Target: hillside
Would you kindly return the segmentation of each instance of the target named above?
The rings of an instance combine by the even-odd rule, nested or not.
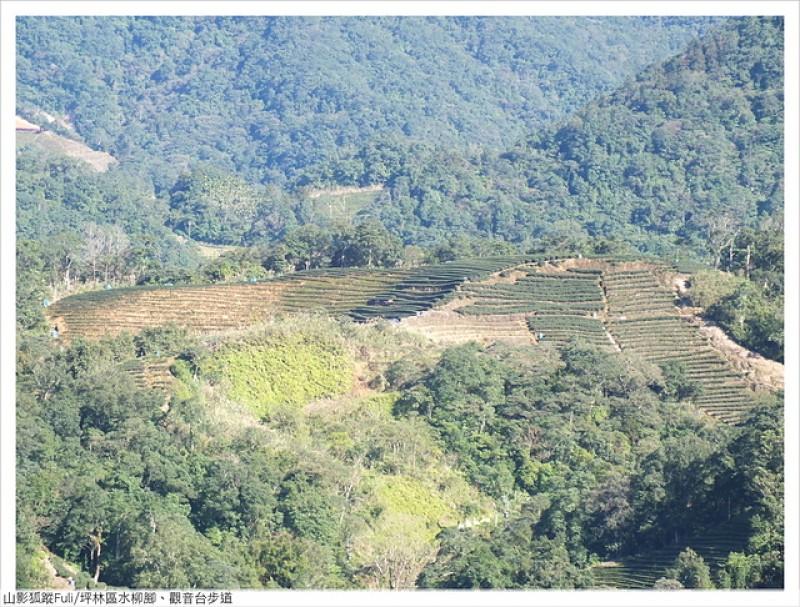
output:
[[[734,18],[714,29],[675,58],[651,66],[611,94],[592,101],[570,119],[554,127],[534,131],[498,158],[482,153],[463,155],[418,150],[386,181],[392,197],[372,204],[368,211],[409,242],[428,244],[442,242],[453,232],[561,247],[579,247],[592,239],[605,238],[663,256],[685,249],[700,259],[716,261],[731,236],[744,226],[759,229],[770,220],[779,224],[783,209],[783,25],[780,18]]]
[[[615,562],[606,562],[592,570],[597,586],[601,588],[646,589],[652,588],[658,579],[664,577],[667,569],[673,565],[680,552],[686,548],[691,548],[700,555],[716,577],[724,566],[731,552],[741,552],[746,549],[749,533],[749,522],[745,520],[734,520],[724,522],[718,527],[697,536],[685,539],[679,544],[663,549],[628,559],[621,563]]]
[[[158,18],[22,17],[18,25],[18,106],[23,114],[43,110],[57,116],[67,115],[84,141],[126,162],[144,164],[160,189],[169,185],[197,160],[206,160],[255,182],[297,180],[305,173],[325,176],[331,158],[349,156],[368,143],[384,140],[437,142],[436,146],[457,147],[476,144],[498,148],[512,143],[526,130],[564,118],[599,93],[609,91],[649,63],[679,51],[693,37],[716,21],[712,18],[594,18],[544,17],[518,18],[274,17],[252,18]],[[350,178],[344,174],[331,176],[337,183]]]
[[[747,550],[749,586],[781,586],[780,501],[762,496],[759,487],[780,485],[780,444],[780,395],[754,392],[675,307],[674,269],[659,262],[626,258],[570,258],[548,255],[465,259],[411,269],[323,268],[252,283],[110,289],[66,297],[46,308],[50,322],[59,322],[58,339],[23,331],[19,354],[18,430],[22,436],[19,465],[21,584],[36,585],[40,542],[75,570],[86,587],[185,587],[202,582],[223,588],[579,588],[610,584],[639,587],[669,564],[679,535],[711,559],[719,584],[740,584],[731,550]],[[464,326],[442,327],[454,315],[464,320],[476,341],[446,346]],[[732,515],[743,522],[735,542],[712,531]],[[591,565],[614,559],[623,565],[599,575]],[[88,532],[102,548],[102,555],[85,540]]]
[[[60,586],[72,576],[80,589],[410,590],[415,589],[788,588],[784,581],[784,460],[783,23],[781,18],[524,18],[21,17],[17,24],[19,143],[16,156],[16,584],[24,590]],[[90,149],[117,160],[100,172],[85,161]]]
[[[484,145],[470,147],[430,129],[421,137],[399,136],[397,128],[363,124],[351,138],[344,122],[358,115],[352,107],[335,112],[335,126],[307,125],[323,114],[315,93],[262,110],[263,100],[211,120],[231,102],[224,100],[230,86],[250,87],[260,79],[251,65],[252,77],[204,81],[205,70],[231,70],[223,50],[202,66],[183,67],[198,80],[167,93],[161,88],[177,86],[170,76],[119,75],[107,78],[117,89],[113,103],[144,105],[117,110],[128,130],[149,119],[155,125],[169,116],[172,124],[100,137],[123,137],[126,145],[112,151],[121,163],[116,172],[130,198],[147,198],[150,218],[178,233],[207,243],[237,246],[279,242],[300,226],[313,223],[331,231],[332,225],[378,219],[406,244],[433,248],[457,237],[496,238],[512,242],[520,250],[565,248],[584,252],[597,237],[611,241],[612,247],[719,263],[725,244],[743,228],[779,231],[782,207],[782,26],[780,19],[734,18],[708,30],[681,54],[632,76],[615,91],[579,109],[577,96],[572,118],[518,128],[491,122],[497,111],[480,110],[481,124],[457,132],[480,135],[482,128],[514,138],[503,155]],[[264,21],[198,21],[197,30],[169,46],[190,22],[153,21],[166,47],[181,55],[215,33],[219,42],[242,30],[237,48],[247,57],[260,50],[247,28],[269,27]],[[49,98],[41,92],[52,89],[49,104],[61,105],[78,94],[56,80],[33,79],[48,51],[38,48],[33,59],[24,34],[20,46],[20,106]],[[90,21],[64,21],[61,36],[71,41],[84,28],[100,28],[99,39],[133,36],[143,45],[140,20],[118,22],[130,26],[107,31],[116,20]],[[578,22],[500,20],[489,36],[493,43],[510,34],[500,25],[518,28],[539,27],[553,45]],[[36,205],[36,214],[19,222],[39,224],[25,232],[37,238],[63,207],[86,205],[68,191],[52,205]],[[682,21],[598,20],[587,31],[595,36],[612,24],[633,36],[637,26],[675,32],[690,26]],[[43,191],[63,177],[40,162],[19,163],[20,174],[42,182]],[[411,101],[383,92],[394,108],[445,128],[451,121],[437,114],[419,113]],[[283,23],[267,33],[311,45],[304,21]],[[361,189],[348,196],[309,198],[316,182]],[[337,39],[354,23],[334,20],[315,21],[316,31]],[[261,128],[225,122],[235,115],[257,116],[277,111]],[[426,20],[428,28],[451,26],[456,33],[488,22]],[[290,171],[296,178],[263,188],[261,171]],[[361,81],[380,91],[374,79],[355,75],[376,65],[364,60],[348,71],[354,86]],[[202,84],[218,93],[196,101],[191,119],[183,107]],[[319,163],[280,152],[286,145],[325,156]],[[371,36],[392,21],[355,21]],[[88,105],[111,94],[101,87],[80,98]],[[161,62],[154,51],[130,42],[131,51]],[[120,223],[110,209],[91,219],[99,223]],[[280,113],[311,107],[299,123]],[[21,29],[32,34],[50,22],[33,20]],[[462,106],[443,101],[432,106],[438,113]],[[453,73],[447,66],[430,66],[432,76]],[[162,92],[172,105],[149,107]],[[79,119],[75,119],[77,134],[92,142]],[[357,36],[348,46],[353,52],[366,42]],[[300,80],[310,65],[288,72]],[[555,74],[569,73],[553,58]],[[133,225],[125,228],[132,238],[142,227]],[[249,90],[238,92],[236,99],[251,99]],[[114,62],[96,70],[124,69]],[[213,138],[213,145],[196,141],[199,136]],[[56,54],[76,51],[66,43]],[[280,28],[300,27],[302,36]],[[119,44],[108,44],[115,52],[125,54]],[[329,127],[337,130],[338,137],[324,135]],[[111,152],[109,142],[92,144]],[[542,42],[521,52],[536,53]],[[583,43],[604,46],[589,36]],[[241,70],[255,59],[236,63]],[[348,99],[370,98],[355,92]],[[325,76],[337,73],[333,62]],[[495,90],[484,82],[482,93]],[[380,99],[368,107],[381,108]],[[102,122],[92,118],[91,129]]]
[[[134,333],[144,328],[173,323],[188,327],[194,332],[205,333],[252,325],[264,321],[278,313],[308,313],[316,311],[336,316],[345,315],[360,321],[378,317],[397,319],[413,315],[454,296],[456,286],[469,279],[479,279],[509,266],[532,260],[537,256],[475,259],[410,269],[331,268],[296,272],[276,279],[237,285],[180,286],[112,289],[71,296],[60,300],[47,309],[49,320],[60,327],[66,339],[75,335],[95,338],[127,331]]]
[[[108,170],[109,166],[117,163],[116,159],[107,153],[94,150],[84,144],[51,132],[32,131],[21,131],[18,126],[17,133],[17,147],[31,146],[43,156],[49,156],[53,157],[64,156],[77,159],[86,163],[98,172],[104,172]]]
[[[758,400],[752,390],[762,386],[749,383],[698,329],[696,318],[678,312],[676,294],[671,290],[672,270],[662,265],[634,261],[575,259],[547,261],[556,258],[530,256],[464,260],[407,270],[334,269],[298,272],[286,277],[254,284],[136,288],[109,290],[73,296],[59,301],[47,309],[49,325],[59,327],[60,338],[69,342],[78,337],[97,338],[137,332],[169,324],[187,328],[192,334],[205,335],[251,326],[288,313],[314,313],[342,315],[361,321],[380,319],[402,320],[399,326],[443,343],[465,343],[471,340],[566,347],[574,338],[607,352],[623,352],[669,369],[686,384],[681,397],[718,420],[739,423]]]

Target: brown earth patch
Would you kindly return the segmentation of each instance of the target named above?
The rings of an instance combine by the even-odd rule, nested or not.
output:
[[[582,258],[568,258],[545,263],[540,267],[540,271],[547,272],[566,272],[569,268],[586,269],[604,269],[609,265],[602,260]]]
[[[521,278],[527,276],[528,271],[518,269],[509,271],[505,270],[494,274],[487,279],[480,281],[481,284],[491,285],[504,283],[511,284],[516,283]]]
[[[784,390],[784,364],[766,358],[745,348],[734,341],[718,326],[711,322],[701,319],[697,319],[698,328],[700,333],[709,340],[710,345],[720,352],[734,368],[743,373],[746,377],[756,388],[770,390]]]
[[[726,334],[724,330],[714,323],[701,317],[704,308],[684,306],[678,308],[679,314],[696,326],[700,334],[708,340],[709,345],[722,354],[727,361],[738,371],[745,375],[746,379],[757,389],[768,390],[783,390],[785,373],[784,365],[776,361],[770,360],[755,352],[751,351],[737,343]],[[682,298],[687,295],[688,285],[691,275],[677,273],[672,276],[671,285],[676,294]]]
[[[438,343],[449,344],[465,343],[471,341],[507,342],[525,344],[533,344],[533,338],[527,326],[524,314],[511,314],[479,316],[458,314],[457,309],[478,301],[472,297],[453,301],[436,309],[423,312],[416,316],[406,318],[401,321],[400,326],[405,329],[424,336]]]
[[[96,172],[105,172],[113,164],[119,162],[112,156],[104,152],[94,150],[82,143],[61,136],[49,131],[35,133],[18,133],[18,142],[25,143],[29,142],[47,152],[78,159],[89,164]]]

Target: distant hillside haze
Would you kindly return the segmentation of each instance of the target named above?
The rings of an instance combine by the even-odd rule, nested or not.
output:
[[[532,130],[525,139],[502,154],[447,155],[434,151],[412,154],[390,180],[391,203],[377,202],[370,211],[404,239],[424,243],[435,242],[456,231],[520,242],[533,238],[560,246],[601,237],[623,241],[641,250],[665,255],[679,246],[712,255],[717,266],[723,250],[741,228],[752,227],[781,231],[783,207],[783,27],[782,18],[732,18],[692,44],[680,55],[652,66],[609,95],[594,100],[568,120],[548,128]]]
[[[33,18],[21,20],[19,30],[19,116],[31,120],[42,113],[56,116],[97,149],[110,151],[120,164],[103,183],[71,166],[56,170],[34,149],[22,149],[18,158],[18,234],[32,238],[53,235],[65,226],[78,231],[85,221],[120,224],[135,241],[142,226],[141,208],[149,208],[148,234],[171,230],[186,238],[222,245],[274,243],[306,223],[337,232],[333,223],[377,219],[406,245],[434,247],[458,237],[502,239],[520,248],[582,250],[592,239],[605,238],[640,251],[672,256],[690,255],[719,267],[725,247],[743,228],[780,232],[783,203],[783,30],[781,18],[729,18],[709,28],[710,20],[638,18],[246,18]],[[375,195],[320,203],[306,196],[317,188],[378,188]],[[633,67],[702,29],[703,35],[682,45],[682,52],[632,75]],[[644,36],[661,43],[638,48]],[[118,184],[136,184],[120,195]]]
[[[158,186],[168,186],[196,160],[208,160],[251,181],[296,181],[302,174],[381,139],[426,143],[439,147],[485,146],[504,149],[528,131],[562,120],[598,94],[611,91],[648,64],[681,51],[690,40],[718,20],[713,18],[646,17],[256,17],[26,17],[18,20],[18,106],[22,114],[38,109],[69,117],[88,145],[147,168]]]

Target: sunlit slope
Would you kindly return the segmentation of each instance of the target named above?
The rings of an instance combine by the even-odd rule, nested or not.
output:
[[[687,379],[700,389],[691,399],[700,410],[718,420],[738,424],[758,399],[750,384],[699,331],[693,316],[681,314],[674,292],[668,287],[673,269],[663,264],[625,259],[566,259],[555,256],[509,256],[469,259],[408,269],[333,268],[302,272],[260,283],[198,286],[171,286],[109,290],[77,295],[59,301],[48,309],[51,324],[58,325],[62,338],[69,340],[75,337],[96,338],[173,323],[201,335],[255,325],[277,314],[314,313],[346,317],[362,322],[377,318],[400,321],[400,326],[445,344],[471,341],[506,342],[537,347],[552,344],[559,348],[575,338],[610,352],[626,351],[656,364],[681,362]]]
[[[535,256],[508,256],[465,260],[409,269],[333,268],[300,272],[265,282],[199,286],[168,286],[113,289],[82,294],[61,299],[47,310],[50,323],[58,326],[62,338],[69,339],[78,336],[94,338],[126,332],[137,333],[143,329],[172,323],[186,327],[193,333],[210,333],[256,324],[279,312],[316,312],[347,316],[362,322],[374,317],[398,319],[426,310],[454,295],[458,287],[467,281],[479,280],[508,267],[535,260]]]

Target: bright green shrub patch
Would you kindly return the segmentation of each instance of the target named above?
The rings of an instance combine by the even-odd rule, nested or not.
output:
[[[314,399],[344,394],[351,387],[353,379],[353,366],[344,349],[335,343],[303,336],[282,336],[257,343],[237,344],[226,347],[214,356],[206,370],[211,374],[219,377],[226,386],[230,398],[246,403],[257,417],[263,418],[270,417],[276,407],[287,405],[300,406]]]
[[[444,500],[442,495],[425,486],[421,481],[404,475],[378,476],[369,479],[365,485],[374,502],[373,507],[388,516],[402,514],[417,517],[423,521],[427,529],[426,540],[431,542],[442,527],[453,525],[457,522],[457,516],[455,510]]]

